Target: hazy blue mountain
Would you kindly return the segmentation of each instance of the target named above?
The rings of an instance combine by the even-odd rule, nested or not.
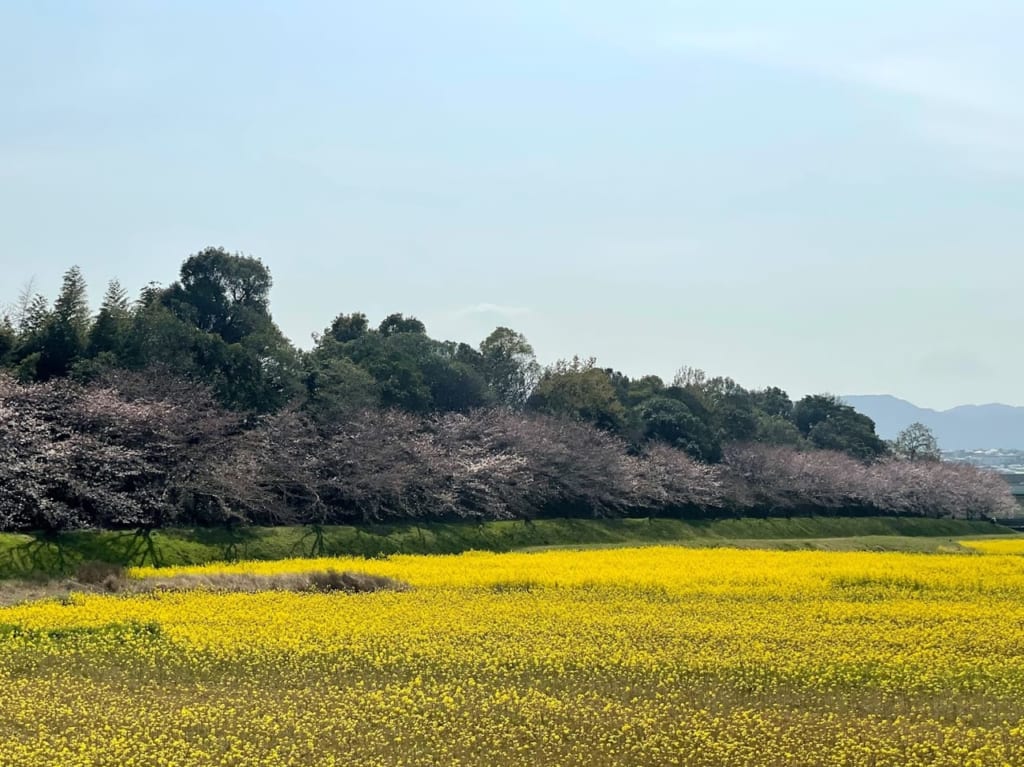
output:
[[[942,411],[918,407],[907,401],[888,395],[845,395],[843,400],[875,421],[878,434],[885,439],[893,439],[900,430],[917,420],[931,428],[943,450],[965,450],[989,448],[1024,449],[1024,407],[1015,407],[1001,404],[965,405]]]

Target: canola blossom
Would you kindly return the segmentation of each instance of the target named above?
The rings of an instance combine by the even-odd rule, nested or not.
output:
[[[410,583],[411,591],[364,594],[161,592],[124,596],[82,595],[0,609],[0,765],[122,766],[451,765],[678,765],[752,767],[791,765],[1002,767],[1024,764],[1024,556],[1024,546],[1007,551],[979,542],[980,555],[650,548],[240,563],[131,572],[137,578],[188,572],[289,573],[330,567],[388,576]]]
[[[1024,537],[1011,537],[1003,540],[997,539],[986,539],[970,540],[960,541],[961,545],[979,552],[993,554],[1024,555]]]

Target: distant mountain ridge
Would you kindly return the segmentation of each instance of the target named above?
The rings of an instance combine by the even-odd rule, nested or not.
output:
[[[995,403],[983,405],[964,405],[941,411],[918,407],[908,401],[889,395],[845,395],[841,399],[875,421],[878,434],[885,439],[892,439],[903,429],[915,422],[920,422],[932,429],[942,450],[968,450],[993,448],[1024,449],[1024,408]]]

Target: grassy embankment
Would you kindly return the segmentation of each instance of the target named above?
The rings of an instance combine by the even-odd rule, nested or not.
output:
[[[594,520],[556,519],[522,522],[400,524],[365,526],[329,526],[318,530],[300,527],[217,529],[165,529],[143,536],[130,532],[81,531],[54,536],[0,534],[0,578],[65,575],[73,572],[81,562],[96,561],[128,565],[171,565],[242,559],[269,560],[308,556],[353,556],[374,557],[398,553],[429,554],[482,550],[499,552],[548,547],[601,547],[663,543],[703,546],[723,545],[762,548],[848,550],[951,551],[959,548],[953,539],[971,536],[1014,534],[992,523],[903,517],[807,517],[791,518],[709,520],[637,519]]]

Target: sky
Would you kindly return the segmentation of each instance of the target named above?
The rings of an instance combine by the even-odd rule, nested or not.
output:
[[[888,393],[934,408],[997,401],[1024,406],[1024,47],[1024,3],[1014,0],[859,2],[604,1],[250,2],[16,0],[0,4],[0,300],[11,301],[29,280],[51,297],[69,265],[83,268],[95,304],[115,277],[133,292],[152,281],[171,283],[183,259],[211,244],[261,258],[274,275],[271,309],[283,331],[302,348],[340,312],[364,311],[374,323],[395,310],[422,318],[432,336],[477,343],[499,324],[524,332],[545,364],[577,354],[634,376],[694,366],[752,387],[779,385],[794,395]]]

